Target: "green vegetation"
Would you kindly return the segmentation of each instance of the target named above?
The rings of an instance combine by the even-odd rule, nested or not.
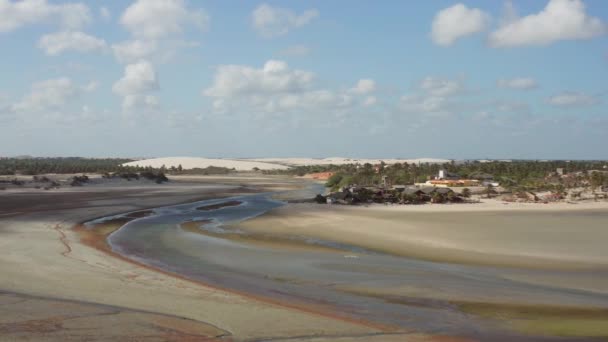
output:
[[[120,165],[132,161],[131,159],[111,158],[100,159],[92,158],[67,157],[65,158],[14,158],[0,159],[0,175],[13,175],[18,174],[29,175],[33,175],[55,173],[61,174],[72,173],[93,173],[116,172],[129,170],[136,171],[140,170],[141,168],[124,167]]]
[[[475,161],[460,163],[453,162],[442,164],[416,164],[400,163],[388,165],[382,163],[378,165],[364,164],[302,166],[280,171],[263,171],[266,173],[300,175],[321,172],[336,172],[328,181],[326,185],[334,190],[353,183],[362,186],[382,185],[382,178],[386,177],[388,183],[405,185],[417,182],[424,182],[431,176],[436,176],[441,169],[460,175],[462,178],[483,179],[483,175],[489,175],[502,186],[514,191],[562,191],[567,188],[586,186],[591,182],[591,186],[608,186],[608,175],[602,172],[593,172],[593,170],[608,171],[603,167],[608,164],[604,161],[537,161],[515,160],[510,162],[500,161],[483,162]],[[563,169],[563,174],[581,173],[574,177],[565,178],[548,176],[555,173],[558,168]]]
[[[184,170],[180,164],[176,167],[167,168],[164,166],[158,169],[147,167],[122,166],[122,164],[133,161],[132,159],[112,158],[99,159],[95,158],[65,157],[67,158],[59,157],[57,158],[10,158],[0,159],[0,175],[14,175],[19,174],[23,175],[58,174],[71,174],[98,173],[103,174],[107,179],[111,176],[118,176],[128,180],[135,179],[139,179],[138,173],[147,172],[167,174],[182,175],[203,175],[228,174],[236,170],[223,167],[210,166],[206,168],[197,168],[188,170]],[[45,182],[40,177],[32,180],[38,182]],[[158,178],[155,176],[153,180]]]

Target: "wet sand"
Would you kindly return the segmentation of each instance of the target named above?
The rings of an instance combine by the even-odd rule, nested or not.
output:
[[[278,237],[293,236],[304,236],[345,243],[391,254],[440,262],[532,268],[569,269],[608,269],[608,252],[603,241],[608,240],[608,202],[571,205],[559,204],[506,205],[490,199],[489,203],[475,204],[396,206],[373,205],[366,207],[316,205],[312,204],[291,204],[271,211],[263,216],[241,223],[236,228],[259,234],[271,234]]]
[[[248,340],[275,339],[299,336],[362,336],[379,333],[378,329],[305,310],[260,300],[251,297],[189,281],[110,256],[103,251],[84,245],[72,227],[91,218],[132,211],[141,212],[148,208],[209,198],[226,197],[245,192],[267,191],[261,183],[288,188],[296,186],[290,182],[267,178],[248,189],[240,188],[248,179],[223,180],[228,186],[214,184],[216,180],[204,180],[195,184],[191,183],[125,188],[116,187],[68,189],[56,192],[24,193],[13,192],[0,194],[0,248],[4,251],[0,256],[0,287],[3,303],[0,327],[3,339],[16,340],[42,340],[57,341],[90,339],[95,340],[131,340],[135,337],[145,335],[141,340],[190,340],[195,341],[220,338],[224,340]],[[61,306],[73,313],[62,315]],[[73,331],[80,326],[87,327],[87,331]]]
[[[157,216],[142,218],[127,224],[109,237],[113,251],[131,260],[238,292],[266,298],[270,297],[299,306],[306,305],[348,320],[368,321],[378,327],[391,327],[398,332],[413,331],[464,337],[483,340],[526,340],[532,331],[520,322],[551,318],[541,331],[535,331],[533,340],[538,340],[543,333],[571,338],[603,336],[605,329],[586,329],[605,319],[608,300],[601,287],[606,280],[606,272],[596,265],[589,266],[581,261],[567,267],[543,269],[541,263],[532,267],[498,267],[439,262],[422,261],[374,247],[376,234],[392,220],[394,224],[436,225],[443,228],[447,223],[441,220],[434,222],[425,212],[418,223],[410,211],[407,219],[386,214],[386,207],[371,207],[375,211],[381,211],[382,220],[367,212],[356,214],[360,208],[332,207],[302,204],[279,206],[265,194],[228,198],[223,201],[207,201],[155,209]],[[299,226],[284,225],[283,221],[275,221],[277,213],[293,209],[328,210],[320,215],[320,219],[335,220],[337,214],[345,231],[340,231],[340,237],[328,235],[335,227],[317,219],[309,228],[324,231],[326,235],[304,234]],[[546,217],[534,212],[526,212],[522,220],[529,226],[524,230],[533,231],[535,225],[547,226]],[[342,238],[349,230],[357,227],[373,237],[357,236],[356,242]],[[553,331],[554,326],[569,323],[571,327],[567,332]],[[291,210],[284,220],[299,219]],[[198,210],[201,206],[216,208],[202,213]],[[503,308],[507,303],[523,310]],[[454,224],[455,213],[450,212],[450,224]],[[507,321],[500,319],[504,312],[509,313]],[[549,317],[545,314],[552,311],[560,314]],[[463,218],[471,219],[472,212],[467,212]],[[484,222],[476,217],[472,217],[474,223]],[[533,312],[532,318],[520,312]],[[354,210],[346,215],[340,210]],[[250,229],[256,224],[264,229]],[[489,315],[488,307],[496,313]],[[399,231],[392,234],[399,239]]]
[[[565,336],[572,338],[608,336],[608,281],[608,251],[604,243],[608,237],[608,202],[595,203],[544,205],[505,205],[497,200],[478,205],[372,206],[364,207],[333,206],[309,204],[292,204],[274,209],[264,215],[231,227],[253,235],[273,236],[278,239],[320,239],[355,246],[383,254],[433,262],[428,267],[408,270],[405,262],[401,271],[412,273],[412,279],[386,282],[379,279],[390,279],[390,272],[399,272],[385,263],[373,270],[378,274],[378,282],[351,282],[335,286],[335,290],[408,306],[442,307],[501,322],[510,329],[539,336]],[[443,278],[440,273],[453,267],[462,271]],[[590,301],[575,299],[576,295],[588,296]],[[373,272],[362,265],[358,272]],[[467,279],[458,281],[459,275]]]
[[[608,336],[603,322],[607,320],[608,292],[605,253],[600,249],[606,212],[601,206],[559,214],[565,210],[527,207],[504,211],[501,202],[475,206],[415,206],[355,208],[294,204],[276,208],[264,215],[226,226],[219,223],[235,214],[248,216],[250,197],[233,197],[240,194],[298,189],[298,194],[279,192],[274,197],[286,199],[310,194],[301,181],[262,177],[233,179],[209,177],[193,188],[192,184],[152,187],[80,189],[39,196],[14,193],[0,196],[0,248],[7,252],[0,256],[0,299],[13,304],[4,306],[0,330],[12,339],[81,340],[85,335],[114,340],[144,334],[148,340],[384,341],[553,340],[552,336],[563,336],[568,340]],[[74,231],[70,228],[96,217],[111,217],[93,230],[81,225]],[[114,321],[94,318],[113,314],[122,323],[116,332],[108,332]],[[69,307],[73,316],[58,315],[50,306]],[[90,328],[90,335],[69,330],[81,324]],[[186,216],[166,205],[189,203],[176,207],[191,213]],[[197,202],[205,198],[223,198],[227,200]],[[117,255],[116,246],[131,247]],[[571,253],[564,254],[563,247],[571,246]],[[29,306],[13,305],[22,301]]]

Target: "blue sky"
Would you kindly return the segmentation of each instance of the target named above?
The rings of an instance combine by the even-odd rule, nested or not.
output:
[[[608,94],[608,4],[602,0],[486,1],[266,1],[196,1],[174,0],[100,1],[0,0],[0,155],[160,156],[185,155],[213,157],[328,156],[374,157],[509,158],[607,159],[608,115],[606,103]]]

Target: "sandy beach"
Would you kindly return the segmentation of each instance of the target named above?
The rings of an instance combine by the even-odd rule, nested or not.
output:
[[[230,339],[243,340],[300,336],[353,336],[379,333],[379,329],[337,319],[308,310],[281,305],[198,284],[142,267],[109,255],[81,243],[80,237],[71,229],[80,222],[104,215],[202,199],[231,196],[245,191],[237,185],[248,181],[244,179],[232,180],[233,186],[216,186],[211,178],[198,185],[189,183],[130,189],[105,187],[101,189],[86,188],[44,193],[27,193],[7,192],[1,194],[0,247],[4,251],[0,257],[0,294],[3,305],[0,311],[0,335],[11,340],[77,340],[88,339],[133,340],[139,337],[143,340],[199,340],[224,337]],[[264,181],[288,187],[291,183],[268,179]],[[118,315],[113,319],[96,319],[110,313]],[[81,330],[83,321],[89,329]],[[27,306],[13,304],[26,302]]]
[[[508,203],[492,199],[484,199],[481,203],[467,204],[385,205],[353,206],[302,204],[291,204],[274,210],[263,216],[240,224],[238,228],[277,236],[286,235],[300,235],[341,242],[399,255],[435,261],[525,267],[541,267],[566,269],[589,268],[608,268],[608,253],[602,242],[608,238],[608,231],[605,227],[608,202],[555,203],[549,204],[525,203]]]
[[[538,340],[538,336],[597,337],[607,333],[600,323],[608,317],[604,296],[608,294],[608,257],[601,243],[606,240],[606,202],[593,202],[574,204],[507,204],[491,199],[478,204],[356,207],[303,203],[282,205],[262,215],[215,230],[205,230],[219,213],[238,212],[276,200],[252,194],[271,192],[282,199],[310,197],[317,188],[304,179],[258,176],[176,177],[166,185],[130,183],[95,185],[49,191],[13,190],[0,193],[0,246],[5,252],[0,257],[0,314],[0,333],[12,340],[164,340],[307,341],[457,341],[469,339],[454,336],[499,340]],[[135,239],[153,247],[151,251],[172,257],[164,261],[177,262],[173,272],[117,253],[108,243],[108,236],[129,221],[147,218],[156,208],[180,203],[185,211],[190,204],[196,220],[168,230],[151,222],[149,234]],[[125,212],[132,213],[90,231],[80,223]],[[135,227],[134,234],[148,233]],[[226,201],[198,201],[222,198]],[[161,227],[160,235],[151,232]]]

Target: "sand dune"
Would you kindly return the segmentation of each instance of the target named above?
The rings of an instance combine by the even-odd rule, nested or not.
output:
[[[415,164],[434,163],[446,163],[451,161],[447,159],[428,158],[406,159],[373,159],[336,157],[324,158],[261,158],[243,159],[239,158],[235,159],[220,159],[192,157],[164,157],[136,161],[122,164],[126,166],[138,166],[159,168],[163,165],[168,168],[181,165],[183,169],[204,168],[211,166],[233,168],[239,171],[251,171],[254,167],[263,170],[284,170],[290,167],[299,166],[325,165],[366,164],[364,163],[377,164],[383,162],[388,164],[403,163]]]
[[[242,160],[222,159],[218,159],[191,157],[165,157],[163,158],[158,158],[141,160],[122,164],[125,166],[136,166],[160,168],[164,165],[165,167],[169,168],[173,166],[177,168],[180,164],[183,169],[204,168],[211,166],[220,167],[233,168],[239,171],[250,171],[254,168],[257,168],[261,170],[282,170],[290,168],[288,166],[266,162]]]

